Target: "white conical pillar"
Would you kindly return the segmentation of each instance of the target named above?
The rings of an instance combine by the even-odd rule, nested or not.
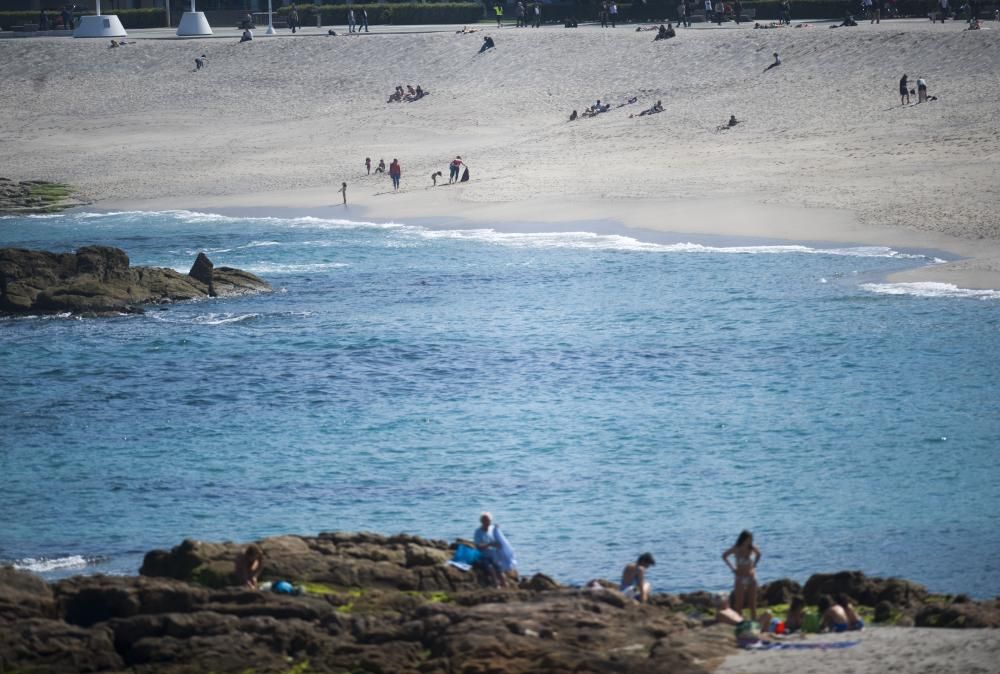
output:
[[[73,34],[73,38],[105,38],[126,37],[127,33],[116,15],[101,15],[100,0],[97,0],[96,9],[96,15],[82,16]]]
[[[197,36],[212,35],[213,32],[203,12],[196,11],[196,5],[195,0],[191,0],[191,11],[183,13],[176,32],[176,36]]]
[[[273,25],[272,0],[268,0],[268,27],[264,34],[271,35],[275,35],[275,31]]]

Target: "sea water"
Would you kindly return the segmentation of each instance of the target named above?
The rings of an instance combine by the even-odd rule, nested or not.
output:
[[[275,534],[347,530],[412,533],[437,538],[471,537],[481,510],[491,510],[516,550],[522,572],[543,571],[568,584],[618,575],[623,565],[648,550],[658,559],[650,577],[659,591],[726,588],[732,579],[719,557],[742,529],[751,529],[762,552],[761,580],[846,569],[911,578],[937,591],[1000,594],[1000,396],[1000,295],[935,285],[895,286],[881,280],[892,271],[934,262],[932,258],[885,249],[643,240],[620,233],[511,231],[303,218],[242,218],[172,212],[67,215],[0,220],[0,245],[64,251],[89,243],[120,246],[136,264],[188,270],[197,252],[205,251],[216,265],[244,268],[273,282],[274,293],[152,307],[145,314],[96,319],[37,317],[0,320],[0,560],[53,577],[84,572],[135,573],[145,551],[192,539],[244,541]]]

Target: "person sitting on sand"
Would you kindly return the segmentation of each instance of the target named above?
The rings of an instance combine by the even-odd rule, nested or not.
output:
[[[806,608],[806,604],[804,598],[800,595],[796,595],[791,600],[785,622],[785,633],[789,634],[805,630]]]
[[[861,631],[864,627],[864,622],[860,615],[852,604],[849,597],[843,593],[838,593],[835,598],[836,602],[844,611],[846,615],[848,624],[848,630],[855,631]]]
[[[417,85],[415,91],[415,99],[413,100],[418,100],[427,95],[426,91],[422,89],[420,85]]]
[[[204,53],[199,57],[195,57],[196,70],[199,70],[203,68],[207,65],[207,57]]]
[[[257,582],[262,569],[263,557],[263,553],[260,547],[255,544],[249,544],[243,553],[237,556],[234,563],[234,574],[238,582],[241,586],[253,589],[257,589]]]
[[[386,167],[384,160],[385,159],[380,159],[377,167],[375,171],[376,174],[381,173],[385,173]]]
[[[577,110],[574,109],[569,117],[569,121],[575,121],[578,117],[578,115]]]
[[[656,565],[652,553],[646,552],[640,555],[636,562],[627,564],[624,568],[619,589],[625,595],[642,603],[648,603],[652,585],[646,580],[646,572],[650,566]]]
[[[495,44],[492,38],[485,35],[483,44],[480,49],[478,53],[482,53],[486,51],[495,47]]]
[[[847,614],[843,607],[835,603],[829,595],[823,595],[818,600],[817,604],[821,617],[820,628],[821,632],[827,630],[838,633],[848,631],[850,625]]]
[[[736,126],[739,122],[735,116],[736,115],[731,115],[731,116],[728,123],[728,127],[732,127]]]
[[[500,546],[497,536],[498,530],[492,523],[492,515],[488,512],[483,512],[480,517],[480,527],[475,530],[473,540],[476,547],[481,553],[480,561],[476,563],[486,574],[489,581],[494,587],[506,587],[506,579],[498,561],[498,553]]]
[[[240,43],[248,42],[253,40],[253,36],[252,32],[249,28],[245,28],[243,32],[241,38]]]
[[[771,69],[772,69],[781,65],[781,61],[778,53],[774,51],[773,55],[775,60],[766,68],[764,72],[766,72]]]
[[[734,575],[734,609],[740,613],[745,606],[749,607],[751,619],[756,619],[757,589],[756,569],[761,557],[761,551],[753,544],[753,534],[749,531],[744,529],[739,535],[736,543],[722,554],[722,559]],[[734,559],[733,564],[728,560],[731,555]]]

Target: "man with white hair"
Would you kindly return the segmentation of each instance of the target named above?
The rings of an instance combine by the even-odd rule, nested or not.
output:
[[[513,557],[513,552],[500,530],[493,522],[492,514],[484,511],[480,517],[480,526],[474,533],[473,541],[482,556],[478,564],[485,572],[491,584],[498,588],[507,586],[505,572],[514,568],[516,563]]]

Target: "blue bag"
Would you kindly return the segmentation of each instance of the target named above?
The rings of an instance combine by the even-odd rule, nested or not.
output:
[[[456,549],[452,561],[464,564],[473,565],[481,559],[482,555],[480,551],[460,543]]]

